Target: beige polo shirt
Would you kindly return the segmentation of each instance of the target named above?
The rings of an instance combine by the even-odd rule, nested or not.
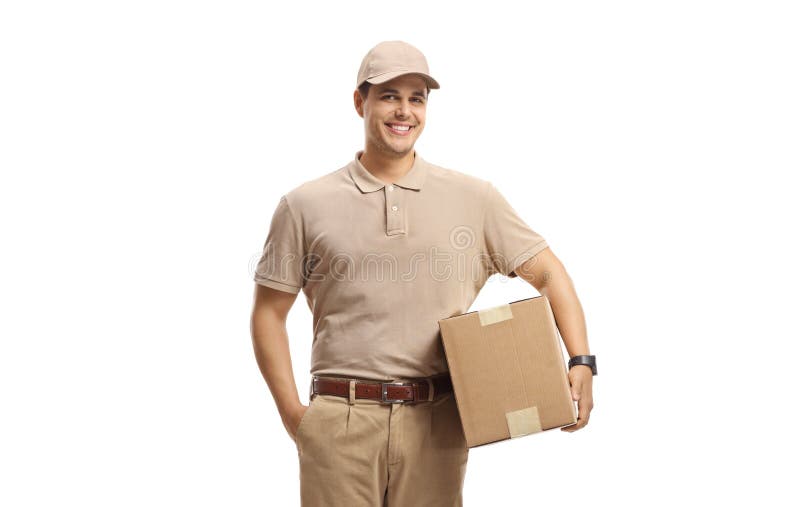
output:
[[[448,371],[437,320],[467,312],[490,275],[498,273],[513,277],[515,268],[548,246],[544,238],[529,227],[490,182],[424,161],[417,151],[412,169],[398,181],[387,185],[367,171],[359,160],[362,150],[344,167],[302,184],[280,197],[253,280],[259,284],[295,294],[302,289],[313,316],[313,336],[310,373],[380,380],[423,377]]]

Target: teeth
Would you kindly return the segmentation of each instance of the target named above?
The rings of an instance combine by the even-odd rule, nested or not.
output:
[[[391,125],[390,126],[390,127],[396,130],[401,131],[407,131],[411,128],[409,126]]]

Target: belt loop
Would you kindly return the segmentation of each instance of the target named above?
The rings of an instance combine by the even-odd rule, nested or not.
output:
[[[433,401],[434,397],[434,385],[432,379],[429,377],[426,378],[428,385],[428,401]]]
[[[355,404],[355,380],[351,379],[350,381],[349,379],[349,398],[348,402],[351,406]]]

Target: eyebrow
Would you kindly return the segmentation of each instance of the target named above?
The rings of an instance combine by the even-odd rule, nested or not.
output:
[[[380,93],[393,93],[398,94],[400,93],[397,89],[384,88],[380,90]],[[427,97],[425,95],[421,90],[417,90],[412,93],[412,95],[419,96],[425,98]]]

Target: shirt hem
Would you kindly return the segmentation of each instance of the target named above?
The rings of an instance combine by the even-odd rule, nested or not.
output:
[[[291,285],[276,281],[271,279],[255,278],[254,280],[257,284],[290,293],[296,294],[300,292],[301,288],[296,286]]]
[[[543,250],[549,247],[546,240],[541,240],[532,247],[527,248],[517,255],[513,257],[514,263],[508,271],[508,272],[505,276],[512,278],[519,276],[515,272],[520,266]]]

